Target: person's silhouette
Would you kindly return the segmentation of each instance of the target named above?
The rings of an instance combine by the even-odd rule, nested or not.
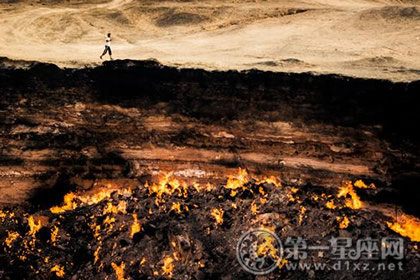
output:
[[[106,37],[105,46],[105,48],[101,56],[100,57],[101,60],[102,58],[108,51],[111,60],[112,60],[112,56],[111,43],[111,33],[108,33]]]

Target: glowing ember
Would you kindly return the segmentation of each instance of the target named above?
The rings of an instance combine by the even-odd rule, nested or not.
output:
[[[361,180],[357,180],[354,184],[355,187],[365,189],[376,189],[376,186],[372,183],[368,185],[367,185]]]
[[[347,181],[339,190],[338,197],[344,197],[346,198],[345,205],[350,208],[353,209],[360,209],[363,205],[360,199],[360,198],[355,191],[351,182],[352,181]]]
[[[53,213],[62,213],[66,211],[75,209],[77,206],[76,202],[74,202],[74,199],[77,197],[72,191],[64,196],[64,203],[62,207],[56,206],[53,207],[49,210]]]
[[[188,195],[188,185],[184,182],[172,177],[172,173],[168,173],[161,177],[158,184],[153,184],[149,186],[148,184],[144,185],[149,189],[149,195],[155,194],[156,196],[155,204],[159,207],[159,204],[165,202],[164,195],[172,196],[174,194],[178,194],[178,197],[182,197],[186,198]],[[197,184],[195,184],[195,188],[199,188]]]
[[[116,191],[120,195],[131,195],[131,189],[123,189],[109,188],[103,189],[96,190],[93,194],[89,193],[84,193],[79,195],[72,192],[65,195],[64,200],[63,206],[55,206],[49,209],[51,212],[57,214],[62,213],[66,211],[73,210],[80,206],[85,205],[91,205],[96,204],[105,199],[109,199],[112,193]],[[81,205],[76,204],[78,199],[81,203]]]
[[[304,215],[306,211],[306,208],[303,206],[301,206],[299,213],[298,223],[301,224],[303,220],[304,216],[305,217]]]
[[[132,226],[131,224],[131,228],[130,235],[132,239],[133,237],[136,233],[140,232],[141,228],[141,226],[139,222],[138,223],[138,218],[136,214],[134,214],[132,215],[134,220]]]
[[[231,196],[234,197],[237,193],[237,189],[241,188],[245,189],[244,185],[248,182],[249,182],[249,179],[247,171],[244,169],[239,168],[238,173],[239,174],[233,175],[228,177],[227,184],[226,182],[225,188],[230,189],[231,189]]]
[[[59,230],[60,229],[56,226],[54,226],[51,232],[51,240],[54,245],[55,245],[57,237]]]
[[[224,211],[221,209],[220,209],[214,208],[216,209],[212,209],[211,214],[214,218],[216,221],[216,225],[221,225],[223,222],[223,217]]]
[[[349,225],[349,219],[345,216],[341,218],[339,217],[336,218],[337,222],[339,222],[339,227],[340,229],[344,229],[348,227]]]
[[[35,234],[39,231],[42,226],[41,220],[35,221],[34,217],[33,216],[29,216],[31,217],[28,217],[28,224],[30,228],[30,231],[27,233],[30,235],[35,236]]]
[[[118,280],[125,280],[128,278],[125,278],[125,263],[123,262],[121,262],[120,266],[117,265],[113,262],[111,265],[114,270]]]
[[[109,226],[108,230],[109,232],[112,231],[113,227],[113,223],[115,223],[116,219],[112,217],[112,218],[108,216],[107,215],[103,222],[104,225],[108,225]]]
[[[251,210],[252,214],[256,215],[257,214],[259,213],[258,207],[255,202],[254,200],[251,204]]]
[[[329,209],[336,209],[336,206],[332,200],[330,201],[329,201],[324,205]]]
[[[272,176],[268,177],[262,180],[256,182],[257,185],[267,183],[267,184],[271,184],[277,187],[280,187],[281,185],[281,184],[276,177]]]
[[[410,238],[410,240],[416,242],[420,242],[420,219],[416,217],[404,214],[400,216],[399,215],[397,221],[393,222],[387,222],[387,224],[389,228],[403,236]]]
[[[58,265],[53,266],[50,271],[55,273],[57,277],[63,278],[65,274],[64,269],[63,267],[57,264]]]
[[[169,210],[174,211],[178,214],[179,214],[181,213],[180,204],[179,202],[175,202],[174,204],[173,202],[171,209]]]
[[[118,205],[114,205],[110,202],[107,203],[103,211],[103,215],[110,214],[116,214],[121,213],[125,214],[126,212],[126,207],[127,205],[125,201],[119,201]]]
[[[258,237],[257,249],[256,251],[259,257],[260,256],[270,256],[275,260],[279,258],[279,257],[275,248],[273,244],[275,244],[274,241],[275,241],[272,235],[267,233],[260,233]]]
[[[7,216],[7,212],[3,212],[0,208],[0,218],[3,222]]]
[[[99,259],[99,252],[100,254],[101,246],[102,242],[100,241],[99,240],[99,244],[97,248],[94,253],[94,263],[96,263]]]
[[[163,271],[163,275],[167,275],[170,278],[172,278],[173,274],[174,266],[173,261],[175,260],[170,256],[166,256],[163,261],[162,269]]]
[[[15,240],[20,236],[19,233],[15,232],[8,232],[8,236],[5,240],[4,243],[5,243],[7,247],[11,248],[12,245]]]

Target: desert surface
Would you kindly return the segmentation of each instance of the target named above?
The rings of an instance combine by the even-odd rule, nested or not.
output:
[[[193,1],[54,0],[36,1],[0,0],[0,279],[88,279],[130,280],[139,279],[242,279],[246,280],[265,279],[420,279],[420,209],[418,205],[420,174],[420,138],[418,132],[418,105],[420,101],[420,1],[349,0],[279,1],[215,0]],[[113,61],[99,59],[108,31],[112,33]],[[335,269],[343,261],[353,267]]]
[[[255,68],[265,70],[293,72],[337,73],[351,76],[388,79],[396,81],[407,81],[418,80],[420,76],[420,0],[336,0],[250,1],[246,0],[164,1],[136,1],[124,0],[102,1],[98,0],[82,1],[1,1],[0,3],[0,55],[10,58],[51,62],[63,67],[81,67],[101,64],[99,57],[103,49],[105,34],[110,31],[113,35],[112,47],[115,59],[156,59],[164,64],[181,67],[195,67],[218,70]]]

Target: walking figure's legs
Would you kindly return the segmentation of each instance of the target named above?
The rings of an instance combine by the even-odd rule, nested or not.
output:
[[[109,55],[110,56],[110,60],[113,60],[112,56],[112,52],[111,47],[108,47]]]
[[[110,58],[112,61],[112,52],[110,47],[109,46],[105,46],[105,48],[101,56],[100,57],[101,60],[103,56],[106,55],[107,52],[109,52]]]

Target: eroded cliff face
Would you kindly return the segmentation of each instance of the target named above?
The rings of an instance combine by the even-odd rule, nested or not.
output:
[[[414,211],[416,190],[419,180],[417,123],[420,82],[394,83],[388,81],[356,79],[332,75],[321,76],[253,71],[210,72],[198,69],[178,69],[164,66],[152,61],[122,61],[106,62],[101,67],[81,69],[61,69],[51,64],[15,62],[2,58],[0,74],[0,125],[1,131],[0,202],[4,204],[18,204],[29,201],[34,205],[49,206],[58,203],[68,190],[89,188],[97,181],[110,181],[128,185],[147,181],[164,172],[173,172],[177,176],[189,181],[218,183],[240,167],[248,169],[250,173],[278,176],[284,183],[293,185],[340,186],[345,179],[363,179],[377,183],[378,191],[372,200],[398,204]]]

